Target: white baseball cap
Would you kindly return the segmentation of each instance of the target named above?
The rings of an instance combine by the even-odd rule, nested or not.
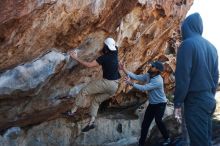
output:
[[[111,51],[116,51],[117,50],[116,47],[116,43],[113,38],[109,38],[105,39],[104,43],[106,44]]]

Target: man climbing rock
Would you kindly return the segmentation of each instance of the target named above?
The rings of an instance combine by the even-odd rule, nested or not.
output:
[[[202,19],[198,13],[194,13],[186,18],[183,23],[181,28],[183,41],[181,44],[177,54],[177,61],[175,77],[176,79],[176,84],[174,101],[175,109],[175,117],[181,118],[181,107],[184,102],[184,111],[186,126],[189,134],[190,142],[190,146],[211,146],[211,138],[212,128],[211,124],[212,122],[211,118],[213,113],[215,109],[216,102],[214,97],[216,90],[218,82],[219,71],[218,70],[218,57],[216,48],[208,41],[202,37],[203,27]]]
[[[100,104],[104,101],[111,98],[114,95],[118,88],[118,84],[119,82],[120,76],[118,68],[118,49],[115,42],[113,38],[107,38],[104,42],[104,46],[102,50],[102,55],[95,60],[88,62],[82,60],[78,58],[76,52],[72,52],[71,51],[70,56],[81,64],[87,67],[96,67],[100,65],[102,66],[103,75],[103,79],[97,80],[92,81],[85,86],[76,97],[74,106],[73,106],[72,110],[67,112],[67,115],[71,116],[75,113],[78,108],[78,107],[82,107],[84,102],[86,98],[93,97],[90,109],[90,114],[91,118],[89,123],[82,129],[82,132],[86,132],[90,130],[91,129],[95,128],[95,124],[94,124],[96,116],[97,116],[98,109]]]
[[[120,64],[120,68],[129,76],[125,78],[125,82],[128,84],[141,91],[148,91],[149,95],[149,104],[145,112],[145,113],[141,128],[141,135],[139,141],[139,146],[144,146],[145,141],[148,133],[149,128],[153,120],[154,119],[164,139],[163,145],[167,145],[170,143],[170,139],[166,128],[162,120],[166,106],[167,100],[166,96],[164,92],[164,88],[163,79],[160,74],[163,70],[164,68],[162,63],[158,61],[156,61],[152,63],[150,68],[146,74],[137,75],[131,72],[130,72],[126,69],[125,68],[123,64]],[[141,85],[134,83],[130,81],[130,78],[137,80],[146,82],[146,84],[145,85]]]

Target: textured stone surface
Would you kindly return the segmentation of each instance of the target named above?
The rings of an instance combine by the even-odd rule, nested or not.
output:
[[[111,112],[107,114],[105,113],[100,116],[96,122],[96,128],[86,133],[82,133],[81,130],[85,124],[87,124],[88,120],[87,118],[76,123],[72,122],[73,118],[67,119],[61,118],[51,121],[43,123],[37,126],[31,127],[28,130],[24,129],[20,129],[16,127],[10,129],[5,133],[3,137],[0,137],[0,146],[6,146],[10,145],[17,146],[21,145],[34,146],[44,145],[51,146],[86,146],[126,146],[136,144],[140,134],[141,121],[142,121],[144,114],[145,108],[141,110],[137,109],[136,111],[127,109],[128,110],[122,110],[115,112]],[[165,115],[169,117],[173,112],[173,108],[168,108]],[[153,123],[150,129],[154,127],[156,123]],[[169,127],[173,127],[173,123],[171,123]],[[178,132],[177,129],[173,131]],[[146,107],[146,105],[143,106]]]
[[[34,62],[23,64],[25,65],[20,65],[11,70],[6,71],[6,72],[1,74],[0,81],[0,93],[3,95],[9,95],[13,93],[14,91],[18,90],[22,92],[28,91],[37,88],[41,88],[41,86],[47,84],[47,80],[50,80],[50,77],[57,73],[55,72],[57,68],[63,68],[58,66],[63,64],[65,64],[61,62],[68,62],[69,60],[69,56],[67,57],[63,54],[52,51],[37,60],[32,61]],[[60,72],[63,69],[59,69]]]
[[[180,44],[179,25],[192,4],[194,0],[159,0],[155,1],[151,0],[76,0],[72,1],[68,0],[40,0],[36,1],[32,0],[9,0],[5,1],[0,1],[0,130],[3,134],[10,127],[18,127],[26,128],[50,120],[54,120],[61,117],[60,114],[72,106],[73,99],[62,101],[57,98],[70,95],[75,96],[84,85],[90,81],[101,78],[101,72],[100,67],[89,69],[82,66],[70,59],[66,53],[73,49],[77,49],[80,58],[89,61],[95,59],[98,55],[103,45],[103,41],[106,37],[111,36],[116,40],[119,47],[119,59],[124,62],[129,70],[136,73],[143,73],[147,71],[147,64],[154,60],[159,60],[165,63],[165,70],[163,74],[167,94],[171,94],[174,87],[174,82],[173,73],[175,69],[175,57],[178,45]],[[117,95],[111,103],[111,107],[119,107],[134,106],[142,102],[146,95],[143,93],[125,94],[131,89],[124,84],[122,79]],[[74,122],[79,121],[81,116],[87,115],[87,108],[79,111]]]

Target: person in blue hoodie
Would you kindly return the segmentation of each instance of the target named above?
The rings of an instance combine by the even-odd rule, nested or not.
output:
[[[202,19],[198,13],[195,13],[188,16],[183,22],[181,27],[182,35],[183,40],[178,50],[177,55],[176,71],[175,74],[176,84],[174,96],[174,103],[175,109],[174,113],[176,118],[180,119],[182,115],[181,114],[181,109],[184,104],[184,113],[186,125],[188,132],[191,146],[211,146],[211,134],[212,128],[211,123],[212,115],[215,109],[216,101],[214,97],[218,83],[219,74],[218,67],[218,57],[216,48],[212,45],[209,41],[202,37],[203,27]]]
[[[137,75],[131,72],[130,72],[126,69],[125,68],[123,64],[120,64],[120,68],[124,71],[127,76],[125,79],[126,83],[143,92],[148,91],[149,95],[149,104],[145,112],[145,113],[141,128],[141,135],[139,141],[139,146],[144,146],[145,141],[148,133],[149,128],[153,120],[154,119],[164,139],[163,145],[167,145],[169,144],[171,140],[170,141],[169,135],[165,126],[162,120],[165,111],[167,100],[164,90],[163,78],[160,75],[164,68],[162,63],[158,61],[156,61],[152,63],[150,68],[146,74]],[[137,80],[146,82],[146,84],[142,85],[141,85],[131,82],[130,78]]]

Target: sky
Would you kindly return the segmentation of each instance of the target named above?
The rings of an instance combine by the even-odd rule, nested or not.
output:
[[[194,0],[194,2],[187,15],[191,14],[195,12],[199,12],[202,18],[203,22],[203,37],[204,37],[210,41],[216,48],[218,52],[218,56],[220,57],[220,21],[218,20],[220,17],[220,0]],[[220,67],[220,62],[219,64],[219,69]],[[220,61],[220,58],[219,59]]]

